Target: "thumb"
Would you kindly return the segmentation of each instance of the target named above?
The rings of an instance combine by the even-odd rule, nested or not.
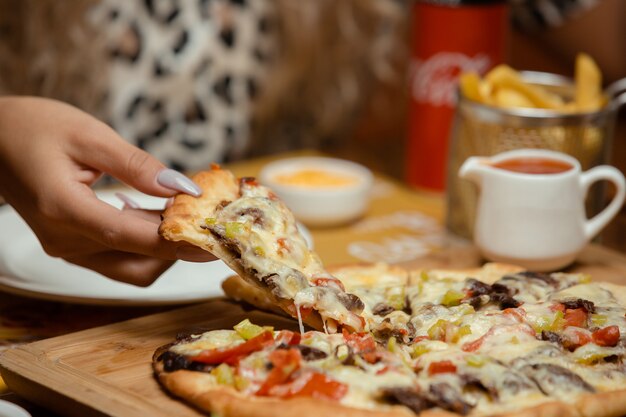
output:
[[[76,149],[75,156],[81,163],[107,173],[121,181],[147,194],[164,197],[174,196],[177,192],[181,192],[196,196],[202,195],[200,187],[182,173],[165,167],[161,162],[146,152],[132,145],[119,136],[113,129],[102,123],[97,135],[83,139],[84,143]]]

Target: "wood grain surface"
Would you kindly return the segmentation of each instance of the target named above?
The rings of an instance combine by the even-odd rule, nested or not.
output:
[[[0,368],[3,376],[10,387],[23,397],[65,416],[164,417],[195,417],[203,415],[191,407],[168,396],[153,377],[151,365],[152,353],[160,346],[171,342],[179,333],[192,333],[221,328],[230,328],[247,316],[256,323],[297,330],[297,324],[290,320],[270,314],[251,310],[224,299],[216,299],[206,303],[74,333],[29,344],[5,352],[0,358]]]

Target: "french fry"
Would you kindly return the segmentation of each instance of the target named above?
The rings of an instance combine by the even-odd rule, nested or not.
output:
[[[491,96],[492,87],[485,81],[480,79],[480,77],[477,73],[471,72],[469,73],[463,73],[460,77],[459,82],[462,93],[465,97],[483,104],[490,104],[495,105]]]
[[[595,111],[601,108],[604,104],[604,98],[602,92],[602,75],[597,65],[589,55],[583,53],[579,53],[576,58],[575,71],[575,101],[576,109],[580,111]]]
[[[465,97],[481,103],[506,108],[537,108],[548,109],[568,113],[597,111],[606,105],[608,101],[602,91],[602,75],[597,65],[589,55],[580,52],[577,57],[575,71],[575,85],[574,98],[566,102],[562,97],[549,91],[541,86],[525,82],[517,71],[506,65],[497,66],[487,73],[482,80],[478,74],[471,72],[461,74],[459,81],[460,88]]]
[[[535,107],[532,101],[528,99],[525,95],[516,90],[511,89],[507,88],[500,88],[495,92],[494,96],[495,104],[501,107],[508,108],[522,107],[523,108],[533,108]]]
[[[493,69],[485,76],[485,80],[491,84],[495,91],[499,89],[506,88],[514,90],[528,99],[533,105],[533,107],[557,110],[561,108],[563,104],[563,100],[557,95],[550,93],[539,87],[525,83],[522,79],[518,72],[506,65],[499,65]]]
[[[459,78],[459,84],[462,92],[464,96],[472,100],[479,102],[483,102],[480,91],[479,87],[480,87],[481,80],[478,74],[474,72],[470,72],[468,73],[463,73]]]

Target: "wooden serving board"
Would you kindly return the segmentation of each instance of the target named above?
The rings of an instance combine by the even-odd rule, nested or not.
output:
[[[152,354],[159,346],[169,343],[180,333],[196,332],[222,328],[230,328],[248,316],[255,323],[296,330],[298,325],[291,320],[256,310],[249,310],[231,301],[220,298],[201,304],[78,332],[37,342],[6,351],[0,357],[0,372],[10,388],[24,398],[65,416],[85,417],[94,416],[133,417],[192,417],[207,416],[189,406],[168,396],[161,388],[153,376],[151,365]]]

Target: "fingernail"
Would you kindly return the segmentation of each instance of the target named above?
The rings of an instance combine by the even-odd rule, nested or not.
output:
[[[177,258],[181,260],[193,262],[202,262],[211,261],[216,259],[214,255],[207,251],[200,248],[187,246],[183,246],[177,249],[176,254]]]
[[[115,196],[124,203],[124,208],[138,209],[140,208],[139,204],[133,200],[133,199],[126,195],[122,193],[116,191]]]
[[[162,186],[174,190],[189,194],[196,197],[200,196],[203,193],[199,186],[183,174],[172,169],[162,169],[157,176],[157,182]]]

